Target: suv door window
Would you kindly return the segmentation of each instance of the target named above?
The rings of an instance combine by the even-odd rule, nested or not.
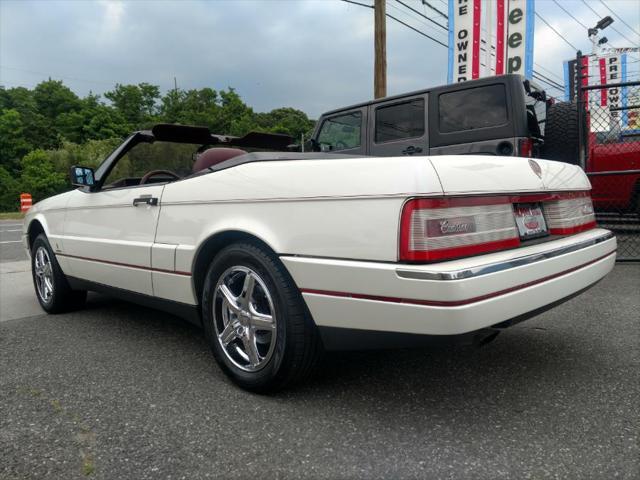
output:
[[[425,108],[424,99],[420,98],[409,101],[377,108],[375,114],[375,143],[382,143],[405,139],[419,137],[423,135],[425,130]]]
[[[361,144],[362,120],[362,114],[359,110],[345,114],[343,114],[328,118],[323,123],[317,138],[317,141],[323,151],[337,151],[358,148]]]
[[[439,95],[439,132],[444,133],[458,132],[503,125],[508,122],[507,104],[505,86],[501,84],[465,89]]]

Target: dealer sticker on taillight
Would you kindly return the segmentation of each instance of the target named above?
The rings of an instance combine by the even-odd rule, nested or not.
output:
[[[548,235],[548,229],[544,217],[540,203],[523,203],[521,204],[515,204],[514,207],[515,218],[520,237],[522,240]]]

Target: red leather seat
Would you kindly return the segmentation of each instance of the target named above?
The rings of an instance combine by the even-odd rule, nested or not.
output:
[[[193,173],[195,173],[213,166],[222,162],[238,156],[246,154],[247,152],[241,149],[231,148],[210,148],[199,155],[193,166]]]

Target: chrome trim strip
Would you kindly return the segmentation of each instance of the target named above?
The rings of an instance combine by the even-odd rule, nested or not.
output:
[[[425,280],[457,280],[471,278],[502,271],[521,266],[552,258],[589,247],[603,242],[615,237],[611,231],[601,236],[583,241],[575,244],[540,253],[532,254],[501,262],[497,262],[483,265],[468,269],[445,272],[421,271],[396,269],[396,273],[399,277],[403,278]]]

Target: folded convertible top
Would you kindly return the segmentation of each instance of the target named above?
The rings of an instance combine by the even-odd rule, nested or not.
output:
[[[250,132],[241,137],[233,136],[212,134],[208,127],[170,124],[157,124],[150,130],[139,132],[148,141],[163,141],[177,143],[184,143],[204,145],[226,145],[235,147],[256,148],[262,148],[274,150],[284,150],[293,143],[293,138],[287,135],[261,132]]]

